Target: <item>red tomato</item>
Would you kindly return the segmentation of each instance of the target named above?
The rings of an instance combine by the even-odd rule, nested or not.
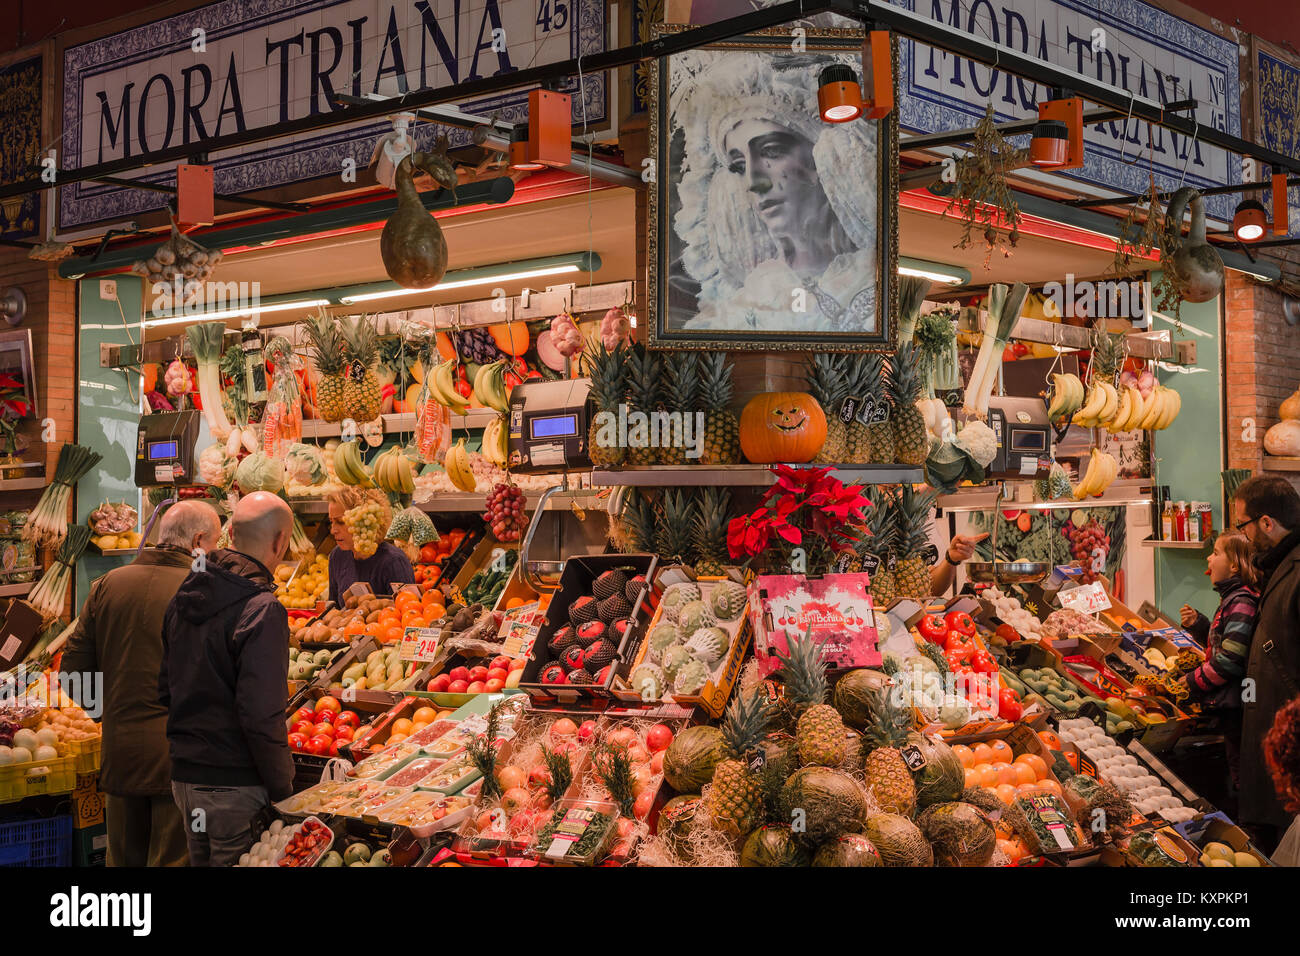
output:
[[[470,679],[470,670],[462,665],[452,669],[448,674],[452,682],[463,681],[468,682]]]
[[[469,683],[461,678],[456,680],[452,680],[446,689],[448,693],[463,694],[468,692]]]
[[[304,750],[309,738],[300,732],[293,732],[288,735],[288,742],[291,749],[300,752]]]
[[[945,652],[958,649],[965,649],[967,652],[967,656],[975,651],[975,646],[969,638],[954,631],[949,631],[944,641],[943,645]]]
[[[998,713],[1001,718],[1008,721],[1018,721],[1023,713],[1023,707],[1014,691],[1010,688],[1003,688],[998,694]]]
[[[973,650],[969,645],[955,645],[945,650],[944,655],[951,670],[956,670],[958,665],[967,666]]]
[[[976,624],[967,612],[955,611],[945,615],[944,624],[950,630],[966,636],[973,636],[976,631]]]
[[[433,544],[425,544],[420,548],[419,557],[419,561],[425,564],[429,564],[436,560],[439,553],[437,547]]]
[[[923,616],[917,625],[917,629],[923,639],[929,642],[942,645],[947,631],[941,616],[930,614]]]
[[[971,656],[970,661],[972,667],[975,672],[982,674],[995,674],[999,672],[998,664],[988,652],[983,650],[978,650]]]

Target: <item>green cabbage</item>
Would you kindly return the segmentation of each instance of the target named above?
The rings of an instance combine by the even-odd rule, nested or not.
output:
[[[235,473],[235,480],[243,494],[249,494],[256,491],[266,491],[277,494],[282,488],[284,479],[284,469],[280,462],[260,452],[256,452],[244,458],[239,464]]]

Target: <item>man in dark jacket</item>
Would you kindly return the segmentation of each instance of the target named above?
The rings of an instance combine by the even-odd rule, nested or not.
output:
[[[272,569],[284,556],[292,531],[293,514],[281,498],[259,491],[240,500],[231,519],[232,548],[206,554],[206,566],[188,575],[167,610],[163,627],[165,654],[158,690],[169,711],[167,728],[172,764],[172,790],[186,822],[191,866],[231,866],[252,845],[251,820],[269,802],[281,800],[292,793],[293,768],[286,737],[288,631],[286,610],[275,597]]]
[[[1300,693],[1300,496],[1285,478],[1258,476],[1245,481],[1234,494],[1234,526],[1250,538],[1262,576],[1259,619],[1247,662],[1243,698],[1240,815],[1264,853],[1271,853],[1291,819],[1276,794],[1261,746],[1279,710]]]
[[[158,545],[144,550],[132,563],[111,570],[94,582],[62,657],[62,671],[79,675],[80,687],[100,679],[102,757],[99,786],[106,796],[107,862],[109,866],[184,866],[188,860],[183,822],[171,793],[171,771],[165,732],[166,710],[155,694],[163,655],[162,626],[165,609],[191,568],[195,549],[211,550],[221,531],[216,510],[201,501],[182,501],[171,507],[158,522]]]

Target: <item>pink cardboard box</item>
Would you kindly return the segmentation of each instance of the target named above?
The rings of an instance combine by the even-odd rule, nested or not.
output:
[[[759,575],[751,589],[750,615],[755,635],[755,651],[762,675],[778,670],[780,661],[775,654],[787,652],[789,635],[803,635],[811,628],[813,638],[823,643],[826,663],[833,668],[879,667],[882,662],[869,587],[869,575],[865,573],[844,573],[812,578],[801,575]]]

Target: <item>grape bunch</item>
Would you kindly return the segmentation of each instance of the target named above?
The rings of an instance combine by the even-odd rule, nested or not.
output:
[[[496,484],[486,498],[487,509],[483,517],[496,539],[502,542],[519,541],[527,524],[525,510],[526,500],[522,489],[512,483],[501,482]]]
[[[366,501],[344,513],[343,520],[353,537],[353,554],[356,559],[365,559],[374,555],[387,530],[388,524],[384,505],[375,501]]]
[[[1083,569],[1081,580],[1085,583],[1096,581],[1104,568],[1111,544],[1110,539],[1095,518],[1090,520],[1082,527],[1077,527],[1072,520],[1064,524],[1063,532],[1071,546],[1071,555]]]
[[[461,329],[456,338],[456,346],[458,354],[464,361],[484,365],[506,357],[497,346],[490,332],[483,328]]]

